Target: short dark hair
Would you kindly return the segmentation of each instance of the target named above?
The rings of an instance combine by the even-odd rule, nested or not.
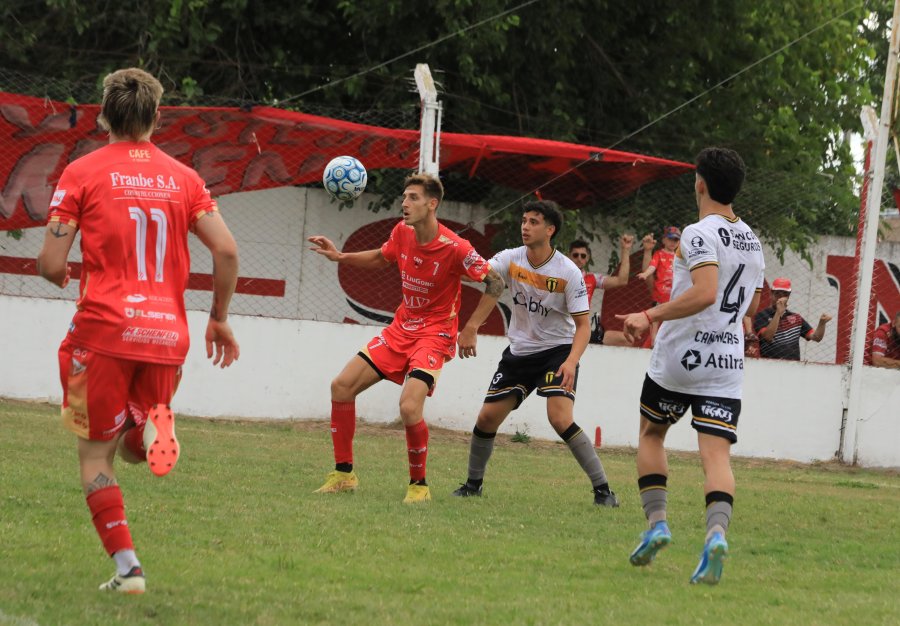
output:
[[[555,228],[554,232],[551,236],[551,242],[561,229],[563,221],[562,213],[557,203],[547,200],[529,201],[523,208],[523,213],[534,212],[540,213],[543,217],[546,223],[552,224]]]
[[[436,177],[429,174],[417,173],[406,177],[404,181],[404,190],[411,185],[419,185],[423,187],[426,196],[437,199],[439,204],[441,203],[444,195],[444,189],[440,180]]]
[[[580,239],[576,239],[570,243],[569,248],[570,254],[574,249],[579,248],[583,248],[587,250],[588,254],[592,254],[590,248],[587,242]]]
[[[697,174],[701,176],[705,182],[711,199],[723,205],[731,205],[740,190],[746,174],[746,166],[737,151],[726,148],[710,147],[702,150],[697,156],[695,161]]]

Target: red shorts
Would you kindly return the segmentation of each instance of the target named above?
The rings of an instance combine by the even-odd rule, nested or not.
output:
[[[361,352],[364,358],[385,378],[400,385],[404,384],[407,374],[413,370],[420,370],[431,375],[435,381],[429,390],[428,396],[432,395],[438,378],[444,363],[455,357],[456,347],[455,341],[447,337],[434,336],[414,337],[396,332],[392,326],[388,326],[376,337],[371,340]]]
[[[63,389],[62,417],[64,426],[83,439],[96,440],[111,440],[130,422],[139,426],[144,423],[148,409],[155,404],[170,404],[181,376],[181,366],[141,362],[112,357],[77,347],[65,340],[58,351],[61,384]]]

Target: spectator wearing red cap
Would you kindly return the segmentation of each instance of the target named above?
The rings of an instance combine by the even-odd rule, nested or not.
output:
[[[753,324],[760,341],[760,353],[763,358],[790,360],[800,360],[799,338],[820,342],[824,336],[826,324],[833,318],[823,312],[815,329],[799,314],[788,310],[787,306],[791,291],[791,282],[788,278],[780,277],[771,282],[773,305],[757,313]]]
[[[898,310],[894,317],[893,321],[878,326],[875,330],[870,345],[865,363],[878,367],[900,369],[900,310]]]

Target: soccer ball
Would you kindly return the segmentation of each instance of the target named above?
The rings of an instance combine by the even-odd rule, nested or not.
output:
[[[367,182],[367,173],[363,165],[356,158],[349,156],[340,156],[331,160],[327,165],[323,173],[323,183],[325,188],[332,196],[341,201],[350,201],[356,199],[365,189]]]

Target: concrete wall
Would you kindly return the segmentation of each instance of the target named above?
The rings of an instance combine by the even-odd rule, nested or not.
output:
[[[190,329],[194,342],[185,365],[184,378],[174,402],[176,411],[189,415],[318,419],[329,417],[329,380],[378,329],[369,326],[237,316],[230,319],[243,349],[240,362],[226,370],[214,369],[206,359],[202,339],[207,317],[202,312],[189,312]],[[844,395],[843,366],[751,360],[747,364],[744,400],[735,455],[807,461],[832,459],[839,447]],[[0,396],[58,402],[61,397],[56,351],[75,309],[71,302],[0,295],[0,355]],[[582,361],[575,420],[590,434],[600,425],[605,445],[634,446],[637,440],[638,399],[650,351],[590,345]],[[454,360],[446,366],[434,397],[428,400],[425,414],[430,424],[470,431],[484,392],[506,342],[499,337],[481,337],[477,359]],[[866,368],[858,460],[861,465],[900,467],[900,371]],[[396,419],[399,387],[384,381],[363,394],[358,401],[358,414],[368,421],[387,422]],[[545,402],[530,397],[505,423],[504,432],[526,429],[534,437],[555,438],[545,416]],[[696,450],[695,435],[685,422],[671,429],[669,444],[673,449]]]

